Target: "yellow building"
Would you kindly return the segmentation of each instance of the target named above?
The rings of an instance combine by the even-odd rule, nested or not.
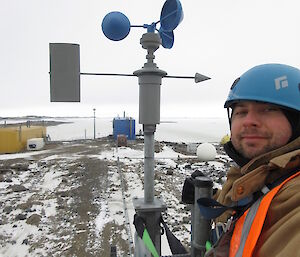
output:
[[[0,128],[0,153],[14,153],[22,151],[26,149],[27,144],[27,140],[33,138],[45,138],[46,136],[46,127],[41,126],[37,126],[25,127],[27,126],[12,127],[8,126],[10,127],[6,127]]]

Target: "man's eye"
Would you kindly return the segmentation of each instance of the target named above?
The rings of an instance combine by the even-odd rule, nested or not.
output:
[[[245,110],[237,110],[239,111],[235,111],[233,115],[236,116],[244,115],[248,112]]]
[[[273,107],[267,107],[263,110],[266,112],[274,112],[279,111],[279,108]]]

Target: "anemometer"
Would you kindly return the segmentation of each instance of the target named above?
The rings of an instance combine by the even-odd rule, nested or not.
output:
[[[183,12],[182,7],[180,1],[166,1],[162,9],[159,21],[150,24],[136,25],[132,25],[126,15],[120,12],[111,12],[106,15],[103,20],[102,25],[102,30],[105,36],[111,40],[118,41],[124,39],[129,33],[131,28],[135,28],[139,27],[147,29],[147,32],[158,32],[161,39],[161,44],[164,48],[171,49],[174,43],[174,32],[173,32],[182,20],[183,18]],[[158,29],[156,28],[158,23],[160,23],[160,28]]]
[[[166,206],[162,199],[154,197],[154,134],[156,130],[156,125],[160,123],[160,91],[162,78],[173,78],[194,79],[196,83],[211,79],[204,75],[197,73],[193,76],[168,76],[166,72],[158,68],[154,61],[154,52],[158,49],[160,45],[167,49],[171,49],[174,44],[174,31],[183,19],[183,13],[182,6],[179,0],[167,0],[164,4],[161,11],[160,20],[151,24],[133,25],[132,26],[127,16],[120,12],[116,11],[108,13],[103,19],[102,24],[102,31],[107,38],[114,41],[120,41],[128,36],[132,28],[143,28],[148,31],[141,36],[140,42],[143,48],[147,50],[146,62],[142,68],[133,72],[133,74],[103,73],[80,73],[79,48],[79,44],[50,43],[50,98],[52,102],[80,102],[80,75],[124,76],[134,76],[138,77],[139,89],[139,123],[143,125],[144,137],[144,198],[137,198],[133,200],[133,204],[137,213],[143,218],[148,226],[149,233],[160,255],[161,245],[161,234],[160,219],[162,211],[166,210]]]

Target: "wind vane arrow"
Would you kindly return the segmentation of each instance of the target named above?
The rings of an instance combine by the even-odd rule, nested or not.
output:
[[[197,73],[195,75],[195,83],[197,83],[207,80],[211,79],[211,78],[201,74]]]
[[[197,83],[205,81],[211,79],[211,78],[206,76],[199,73],[196,73],[195,76],[171,76],[167,75],[163,77],[167,78],[171,78],[188,79],[194,79],[195,81],[195,83]],[[80,73],[80,75],[94,75],[111,76],[137,76],[134,74],[128,74],[110,73]]]

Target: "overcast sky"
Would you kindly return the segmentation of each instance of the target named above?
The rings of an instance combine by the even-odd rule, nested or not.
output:
[[[81,103],[50,103],[49,60],[49,43],[76,43],[80,45],[81,72],[122,73],[131,74],[142,67],[145,61],[146,52],[138,42],[145,30],[141,28],[132,28],[129,34],[124,40],[117,42],[109,41],[101,31],[102,18],[110,11],[122,11],[129,19],[132,25],[148,24],[158,20],[164,1],[156,0],[96,0],[1,0],[0,17],[1,38],[0,43],[0,84],[1,88],[0,101],[0,116],[37,115],[92,115],[92,108],[97,108],[97,117],[121,115],[124,110],[131,116],[138,116],[138,80],[134,77],[87,77],[81,76]],[[161,90],[161,116],[187,116],[225,116],[223,105],[232,82],[246,70],[258,64],[274,62],[288,64],[300,68],[300,43],[299,0],[182,0],[184,19],[175,31],[175,43],[171,50],[160,48],[155,53],[157,65],[170,75],[191,76],[198,72],[213,79],[195,85],[194,80],[172,79],[164,78]]]

